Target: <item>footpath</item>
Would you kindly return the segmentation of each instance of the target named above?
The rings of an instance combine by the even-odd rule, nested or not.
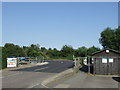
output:
[[[45,88],[51,88],[49,89],[56,88],[117,88],[115,89],[119,88],[120,78],[120,77],[114,75],[114,76],[99,75],[95,75],[95,76],[91,74],[86,73],[86,69],[85,68],[80,70],[79,71],[79,67],[75,68],[74,69],[72,68],[67,70],[52,77],[47,79],[40,84],[39,84],[32,88],[41,88],[42,85]],[[78,73],[75,72],[77,71]]]
[[[118,77],[113,77],[99,76],[93,76],[89,74],[85,73],[81,71],[80,72],[74,75],[58,81],[57,82],[53,82],[46,85],[47,87],[52,88],[118,88],[118,84],[120,82],[114,79]]]

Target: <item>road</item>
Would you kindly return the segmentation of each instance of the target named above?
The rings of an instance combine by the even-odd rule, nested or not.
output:
[[[3,71],[2,74],[2,88],[30,88],[36,85],[41,83],[44,80],[48,78],[52,77],[52,76],[64,71],[65,70],[66,70],[72,67],[73,66],[73,62],[71,61],[62,61],[58,60],[60,61],[56,60],[58,61],[46,61],[49,62],[48,64],[44,65],[40,65],[24,68],[18,69],[7,71]],[[40,87],[43,88],[45,88],[41,85]]]

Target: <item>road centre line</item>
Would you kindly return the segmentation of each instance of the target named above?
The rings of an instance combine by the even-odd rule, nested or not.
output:
[[[35,71],[39,71],[40,70],[47,69],[49,67],[45,67],[43,68],[33,70]]]

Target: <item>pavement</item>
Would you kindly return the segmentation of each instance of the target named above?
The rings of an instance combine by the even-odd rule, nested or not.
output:
[[[13,69],[7,70],[3,70],[2,75],[2,88],[31,88],[39,84],[40,84],[39,88],[46,88],[42,85],[41,84],[42,82],[47,79],[53,77],[53,76],[58,74],[66,70],[71,68],[72,66],[73,68],[73,62],[71,61],[60,61],[62,60],[54,61],[48,60],[47,62],[49,63],[42,65],[39,64],[34,66],[32,66],[26,67]]]
[[[118,84],[120,81],[119,82],[120,78],[118,77],[114,77],[100,76],[94,76],[81,71],[80,72],[72,76],[68,77],[65,78],[55,82],[47,84],[46,86],[50,88],[118,88]]]

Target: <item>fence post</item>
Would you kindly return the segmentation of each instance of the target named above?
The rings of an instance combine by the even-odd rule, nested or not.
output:
[[[38,64],[38,60],[36,56],[36,61]]]
[[[17,57],[17,68],[19,64],[19,57]]]
[[[74,58],[75,60],[75,68],[77,64],[76,62],[76,58]]]
[[[29,60],[29,64],[30,62],[30,57],[28,58]]]
[[[88,73],[90,73],[90,57],[88,55]]]

